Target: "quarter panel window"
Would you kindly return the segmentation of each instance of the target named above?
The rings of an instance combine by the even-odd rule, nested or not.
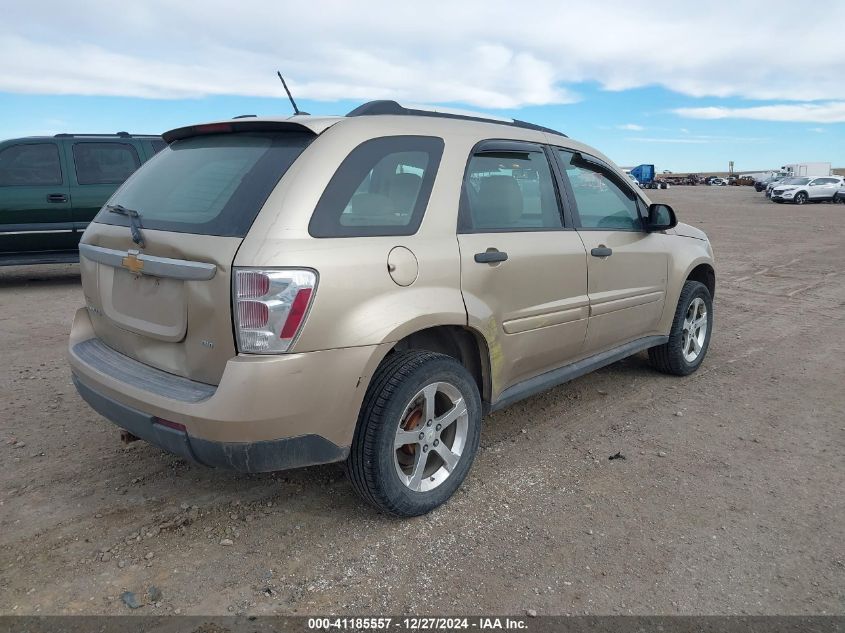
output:
[[[317,204],[309,224],[309,233],[315,237],[331,237],[412,235],[418,230],[425,212],[445,145],[441,138],[417,136],[393,136],[371,139],[356,147],[344,160],[330,181]]]
[[[38,143],[34,144],[23,144],[13,145],[0,151],[0,186],[34,186],[61,185],[63,181],[58,148],[55,143]]]
[[[475,232],[494,231],[546,230],[563,228],[551,171],[545,153],[539,148],[535,151],[484,151],[471,156],[464,183],[463,203],[466,208],[463,219]]]
[[[133,145],[122,143],[105,143],[75,143],[72,148],[78,185],[93,184],[119,184],[125,181],[141,164],[136,150]]]
[[[598,164],[593,164],[579,158],[578,154],[563,150],[557,150],[564,174],[568,181],[574,196],[582,228],[593,228],[636,231],[642,230],[642,220],[638,211],[637,196],[619,184],[611,171]]]
[[[167,143],[162,140],[150,140],[150,144],[154,154],[156,154],[167,147]]]

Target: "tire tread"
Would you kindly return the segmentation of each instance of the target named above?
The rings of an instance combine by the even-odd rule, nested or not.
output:
[[[648,350],[649,359],[653,367],[658,371],[668,374],[682,376],[688,375],[696,370],[703,359],[706,349],[699,362],[691,366],[683,361],[681,350],[682,340],[682,326],[687,307],[694,294],[703,291],[710,316],[710,324],[712,324],[712,301],[709,291],[705,285],[697,281],[687,280],[684,285],[680,294],[676,308],[669,339],[665,344],[653,347]],[[712,333],[712,326],[708,334],[708,340]]]
[[[386,494],[374,465],[376,458],[377,435],[384,422],[384,413],[391,398],[405,381],[417,370],[427,363],[443,359],[455,362],[450,356],[423,350],[407,350],[392,353],[375,372],[362,404],[349,456],[345,463],[345,470],[354,490],[366,501],[382,511],[397,516],[410,516],[418,513],[397,503]]]

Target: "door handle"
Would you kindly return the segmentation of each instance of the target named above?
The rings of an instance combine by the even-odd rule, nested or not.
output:
[[[592,248],[590,252],[592,256],[601,258],[602,257],[608,257],[612,255],[612,249],[607,247],[603,245],[598,246],[600,247]]]
[[[67,202],[68,198],[66,194],[55,193],[53,194],[48,194],[46,197],[48,202],[53,203],[60,203]]]
[[[508,258],[508,253],[493,249],[485,252],[474,254],[474,261],[478,263],[486,263],[491,264],[506,261]]]

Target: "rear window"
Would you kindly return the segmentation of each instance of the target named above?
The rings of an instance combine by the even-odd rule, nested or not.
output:
[[[141,164],[136,150],[131,144],[106,142],[84,142],[73,144],[72,150],[74,159],[77,181],[79,185],[94,184],[119,184],[126,180]]]
[[[150,143],[153,153],[156,154],[161,151],[167,147],[167,143],[161,140],[151,140]]]
[[[142,166],[109,200],[109,204],[118,204],[138,212],[142,226],[148,229],[222,236],[245,236],[267,198],[283,175],[314,137],[310,134],[288,133],[238,133],[194,137],[175,141]],[[104,207],[94,220],[98,222],[116,225],[128,225],[128,217],[108,212]]]

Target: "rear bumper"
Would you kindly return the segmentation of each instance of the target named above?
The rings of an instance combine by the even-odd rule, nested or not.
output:
[[[97,413],[138,437],[169,452],[206,466],[232,469],[243,472],[270,472],[344,460],[348,454],[348,448],[342,448],[319,436],[312,434],[282,439],[253,442],[217,442],[191,436],[185,432],[159,424],[154,416],[126,405],[95,390],[82,382],[74,374],[73,381],[80,395]]]
[[[237,356],[228,361],[218,386],[191,381],[140,363],[112,349],[97,339],[86,308],[77,311],[70,337],[69,358],[75,384],[81,396],[100,414],[128,431],[164,449],[201,463],[250,472],[269,471],[343,460],[348,453],[366,387],[373,372],[389,346],[365,346],[278,356]],[[185,426],[185,433],[155,422],[155,417]]]

